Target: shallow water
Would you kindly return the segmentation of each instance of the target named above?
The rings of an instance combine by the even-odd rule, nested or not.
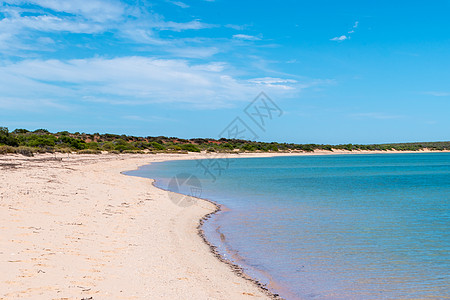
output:
[[[243,266],[248,274],[255,277],[285,298],[294,299],[402,299],[450,298],[450,153],[433,153],[429,154],[391,154],[308,156],[265,158],[240,158],[223,161],[220,175],[213,160],[202,162],[203,166],[211,164],[207,174],[196,161],[175,161],[153,164],[128,174],[157,179],[157,186],[167,189],[172,178],[181,173],[193,175],[200,180],[201,190],[196,186],[196,195],[222,204],[227,208],[206,222],[204,228],[207,237],[225,257]],[[179,191],[190,194],[190,187]]]

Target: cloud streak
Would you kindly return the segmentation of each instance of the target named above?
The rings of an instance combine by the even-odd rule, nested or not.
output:
[[[211,109],[234,106],[237,102],[246,101],[262,90],[266,91],[275,97],[293,96],[302,88],[296,80],[279,78],[239,79],[230,71],[227,64],[218,62],[205,64],[190,64],[187,60],[160,59],[134,56],[109,59],[101,58],[70,60],[28,60],[0,67],[0,76],[4,79],[0,84],[3,99],[13,97],[22,98],[33,98],[46,99],[52,103],[64,105],[67,100],[71,103],[79,103],[83,101],[107,103],[113,105],[141,105],[162,103],[183,104],[193,107]],[[17,87],[20,81],[22,88]]]
[[[4,14],[4,18],[0,19],[0,51],[11,56],[16,50],[33,51],[40,48],[34,46],[34,39],[43,35],[56,33],[93,34],[103,34],[107,32],[134,42],[148,44],[163,44],[166,42],[157,35],[162,31],[170,31],[179,32],[189,30],[198,30],[216,27],[216,25],[205,23],[198,19],[182,22],[167,20],[162,16],[155,13],[147,8],[128,5],[118,1],[111,1],[93,0],[89,1],[79,0],[63,1],[51,0],[17,1],[7,0],[4,5],[0,5],[0,14]],[[29,3],[38,7],[32,9],[28,8]],[[175,3],[181,6],[181,1]]]
[[[359,23],[357,20],[352,27],[352,29],[347,32],[347,34],[335,37],[330,39],[330,41],[335,41],[340,42],[351,39],[351,36],[355,31],[357,27],[358,29]]]
[[[256,36],[249,35],[243,34],[236,34],[232,36],[234,37],[232,38],[241,40],[254,41],[261,40],[261,38]]]
[[[26,107],[51,107],[55,109],[67,109],[92,104],[135,106],[157,104],[173,104],[196,108],[213,109],[224,107],[233,107],[238,101],[247,101],[263,90],[274,97],[295,97],[310,84],[291,79],[290,75],[248,64],[249,59],[261,63],[264,59],[254,54],[243,56],[247,64],[220,62],[216,57],[227,58],[221,54],[253,45],[262,39],[262,35],[233,34],[230,38],[229,30],[245,29],[234,25],[224,25],[225,37],[200,37],[201,31],[219,26],[197,19],[169,20],[153,11],[153,7],[137,6],[114,0],[75,0],[69,1],[47,0],[7,0],[0,7],[0,12],[4,17],[0,21],[0,57],[4,58],[0,64],[0,106],[6,109]],[[187,9],[187,5],[183,2],[166,0],[172,4]],[[188,36],[179,33],[183,31],[190,31]],[[77,59],[70,59],[75,52]],[[121,52],[116,54],[115,45]]]

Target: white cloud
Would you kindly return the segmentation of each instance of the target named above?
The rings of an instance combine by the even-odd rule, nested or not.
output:
[[[107,104],[140,105],[155,103],[173,103],[208,108],[233,106],[236,101],[247,101],[263,90],[273,97],[292,97],[308,86],[291,79],[268,77],[248,79],[247,67],[239,69],[222,62],[197,63],[199,60],[212,57],[220,51],[231,51],[237,42],[230,39],[218,39],[194,37],[178,38],[176,33],[160,32],[167,31],[199,30],[216,26],[198,20],[175,22],[140,7],[128,5],[112,0],[80,0],[66,1],[48,0],[16,1],[8,0],[9,5],[0,5],[0,10],[5,16],[0,22],[0,55],[7,58],[0,61],[0,106],[8,108],[25,106],[30,107],[49,107],[64,109],[84,106],[86,102],[99,102]],[[77,59],[37,59],[42,51],[58,51],[64,47],[79,47],[70,41],[66,46],[64,33],[90,34],[95,42],[102,41],[109,43],[110,39],[97,39],[97,34],[110,33],[122,44],[132,42],[132,50],[160,55],[166,58],[136,56]],[[246,41],[257,41],[263,37],[241,34],[235,34],[232,39]],[[275,73],[266,66],[258,71],[264,74],[274,74],[278,77],[290,77],[285,74]],[[251,58],[260,63],[261,57]],[[129,48],[119,48],[120,53]],[[196,63],[191,63],[189,59],[195,59]],[[15,59],[8,60],[8,54]],[[22,60],[16,60],[17,56],[21,56]],[[29,3],[36,6],[23,5]]]
[[[215,27],[215,25],[203,23],[198,20],[194,20],[192,21],[183,23],[171,22],[173,21],[165,22],[159,22],[154,24],[154,26],[161,30],[170,30],[174,31],[191,30],[196,30]]]
[[[332,39],[329,40],[333,41],[343,41],[348,39],[351,38],[346,36],[346,35],[340,35],[342,36],[332,38]]]
[[[167,49],[167,53],[168,52],[177,57],[192,58],[207,58],[212,56],[218,53],[219,49],[216,47],[172,47]]]
[[[0,28],[5,29],[12,28],[13,26],[16,32],[20,29],[28,28],[29,29],[45,32],[64,31],[76,33],[94,33],[102,31],[104,29],[101,25],[85,23],[86,22],[75,22],[71,20],[63,19],[58,17],[46,15],[42,15],[40,16],[20,17],[11,19],[7,18],[0,21]]]
[[[182,8],[188,8],[191,7],[187,4],[183,2],[179,1],[167,1],[173,4]]]
[[[191,64],[184,60],[166,60],[142,57],[122,57],[110,59],[98,58],[71,60],[26,60],[18,63],[6,64],[0,67],[0,75],[2,79],[0,83],[1,99],[14,97],[18,106],[23,101],[30,99],[46,99],[52,103],[64,106],[66,102],[75,105],[81,101],[105,102],[110,104],[133,105],[139,105],[155,103],[175,103],[184,104],[200,108],[215,108],[233,106],[235,102],[247,101],[262,90],[275,97],[288,96],[299,92],[300,88],[295,80],[269,77],[246,80],[241,80],[234,76],[225,63]]]
[[[43,34],[49,34],[57,32],[63,32],[90,34],[96,34],[110,32],[121,38],[129,39],[139,43],[156,44],[165,44],[164,40],[158,37],[158,32],[163,30],[170,31],[199,30],[216,26],[212,24],[206,24],[199,20],[193,20],[185,22],[177,22],[168,20],[144,7],[133,6],[124,4],[118,1],[92,0],[87,1],[83,0],[60,1],[56,0],[38,0],[22,1],[7,0],[8,5],[0,5],[0,10],[5,16],[0,22],[0,51],[6,54],[10,54],[17,50],[36,50],[35,39]],[[33,4],[38,6],[32,9],[24,4]]]
[[[104,22],[110,20],[116,20],[122,17],[125,11],[125,6],[120,1],[108,0],[110,1],[96,0],[72,0],[68,1],[52,0],[30,0],[26,1],[20,0],[7,0],[3,2],[15,5],[32,4],[57,12],[62,12],[70,14],[74,16],[81,16],[86,19],[98,22]]]
[[[347,30],[347,35],[343,35],[335,37],[330,39],[331,41],[335,41],[339,42],[351,39],[351,36],[355,31],[357,27],[358,29],[359,23],[357,20],[352,27],[352,29],[348,31]]]
[[[261,38],[256,36],[254,36],[243,34],[237,34],[233,35],[233,38],[243,40],[254,41],[261,40]]]
[[[294,89],[293,83],[294,84],[298,83],[297,82],[296,80],[290,79],[277,78],[269,77],[263,77],[265,78],[260,78],[250,79],[249,82],[254,83],[260,85],[268,86],[273,88],[289,90],[290,89]]]
[[[230,24],[226,24],[225,26],[226,28],[230,28],[236,30],[243,30],[247,27],[244,25],[240,25]]]

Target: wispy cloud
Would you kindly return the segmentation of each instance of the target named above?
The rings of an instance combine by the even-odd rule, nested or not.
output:
[[[80,16],[86,19],[101,23],[112,20],[116,21],[122,18],[127,7],[119,1],[115,0],[108,1],[98,0],[88,0],[90,1],[80,0],[63,1],[55,0],[30,0],[26,1],[22,0],[7,0],[3,3],[14,5],[33,4],[49,10],[48,13],[57,12],[67,13],[73,16]],[[11,6],[10,10],[18,7]],[[39,10],[35,10],[36,14]]]
[[[224,27],[233,29],[238,30],[243,30],[248,26],[244,25],[228,24],[227,24]]]
[[[179,1],[168,1],[168,2],[173,4],[182,8],[188,8],[191,7],[187,4],[183,2]]]
[[[171,47],[167,49],[168,52],[177,57],[190,58],[208,58],[213,56],[218,53],[219,53],[220,50],[216,47]]]
[[[102,34],[107,32],[139,43],[164,44],[163,40],[157,34],[161,31],[172,31],[179,32],[187,30],[198,30],[215,27],[215,24],[207,24],[198,19],[182,22],[167,20],[163,17],[144,7],[136,7],[117,1],[94,0],[90,1],[78,0],[65,1],[49,0],[18,1],[7,0],[4,5],[0,5],[0,13],[4,15],[0,22],[0,52],[11,55],[15,50],[34,51],[38,48],[34,42],[36,38],[46,34],[59,33],[90,34]],[[30,9],[28,4],[34,4],[34,8]],[[181,2],[175,3],[182,6]]]
[[[290,79],[276,78],[270,77],[267,77],[263,78],[257,78],[249,80],[249,82],[254,83],[259,85],[263,85],[266,87],[276,88],[281,89],[289,90],[290,89],[294,89],[293,84],[297,84],[299,82],[296,80]]]
[[[183,23],[171,22],[173,21],[165,22],[159,22],[154,24],[154,26],[161,30],[170,30],[174,31],[191,30],[196,30],[215,27],[216,25],[204,23],[198,20],[194,20],[192,21]]]
[[[296,94],[300,89],[296,89],[297,81],[283,78],[263,78],[243,80],[235,76],[226,63],[191,64],[184,60],[166,60],[143,57],[123,57],[111,59],[98,58],[71,60],[27,60],[17,63],[10,64],[0,67],[2,97],[33,98],[47,99],[55,103],[63,105],[66,100],[73,104],[82,101],[101,102],[117,105],[139,105],[157,103],[177,103],[199,108],[209,108],[230,107],[240,101],[246,101],[263,89],[275,97],[287,96]]]
[[[254,41],[261,40],[261,38],[257,36],[248,35],[244,34],[236,34],[232,36],[234,37],[232,38],[237,39],[250,41]]]
[[[348,39],[351,38],[345,35],[342,35],[342,36],[332,38],[332,39],[329,40],[333,41],[343,41]]]
[[[359,23],[357,20],[352,27],[352,29],[347,32],[347,34],[335,37],[330,39],[332,41],[337,41],[339,42],[344,41],[352,38],[351,37],[351,36],[355,31],[357,27],[358,29]]]
[[[0,57],[0,106],[9,109],[13,107],[51,107],[55,109],[67,109],[92,103],[108,105],[124,105],[131,106],[164,103],[209,109],[232,107],[239,101],[247,101],[263,90],[275,97],[294,97],[311,85],[300,80],[294,80],[291,75],[275,71],[268,66],[256,66],[265,60],[252,52],[243,56],[248,64],[231,63],[226,61],[226,55],[219,55],[252,45],[257,41],[262,41],[262,35],[236,34],[230,37],[227,29],[224,37],[201,37],[203,31],[220,25],[206,23],[199,19],[169,19],[154,12],[153,7],[131,4],[114,0],[75,0],[69,1],[47,0],[6,0],[0,8]],[[188,8],[184,2],[166,0],[177,6]],[[245,26],[223,25],[236,30],[243,30]],[[74,52],[78,59],[69,59]],[[111,50],[117,45],[117,53]],[[190,31],[188,36],[181,31]]]

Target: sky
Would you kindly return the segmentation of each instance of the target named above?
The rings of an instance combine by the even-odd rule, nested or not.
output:
[[[33,130],[40,128],[56,131],[115,133],[141,136],[212,137],[244,138],[265,141],[324,144],[450,141],[450,1],[341,1],[167,0],[156,1],[82,0],[8,0],[0,2],[0,126]]]

